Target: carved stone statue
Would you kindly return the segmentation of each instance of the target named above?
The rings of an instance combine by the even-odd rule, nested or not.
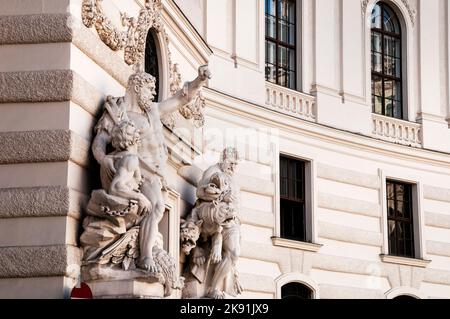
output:
[[[175,272],[175,261],[162,248],[162,236],[157,229],[165,211],[165,205],[163,192],[167,190],[167,183],[165,179],[165,169],[167,158],[167,151],[164,139],[161,117],[176,111],[190,103],[198,96],[199,91],[211,75],[207,66],[201,66],[198,72],[198,76],[194,81],[186,83],[184,87],[167,100],[158,103],[153,101],[155,93],[155,78],[139,69],[129,79],[125,96],[117,98],[108,97],[104,106],[104,112],[95,128],[96,134],[92,147],[94,156],[100,165],[100,175],[103,189],[93,191],[87,210],[88,215],[83,222],[85,230],[80,239],[84,252],[84,265],[122,265],[122,269],[135,271],[134,278],[142,277],[143,273],[165,285],[166,295],[170,295],[170,288],[180,288],[181,284]],[[85,268],[86,277],[93,279],[101,279],[102,274],[95,274],[92,268]],[[125,277],[118,272],[116,277]],[[110,146],[114,149],[111,153]]]
[[[182,221],[181,228],[181,252],[187,256],[185,273],[186,279],[186,285],[183,292],[183,298],[196,298],[205,297],[217,299],[223,299],[227,295],[236,296],[242,292],[242,288],[239,282],[236,265],[240,252],[240,239],[239,200],[240,190],[234,178],[235,169],[238,162],[238,152],[233,148],[228,148],[223,151],[221,161],[217,164],[212,166],[203,173],[197,185],[197,195],[198,199],[187,219]]]

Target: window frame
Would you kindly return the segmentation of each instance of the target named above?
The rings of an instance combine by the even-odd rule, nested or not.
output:
[[[287,152],[281,151],[277,148],[277,152],[274,152],[274,158],[273,175],[275,180],[276,192],[273,201],[275,209],[274,220],[275,218],[275,224],[274,235],[272,238],[273,245],[298,250],[314,252],[318,252],[323,245],[317,244],[317,220],[315,217],[317,199],[317,195],[315,191],[316,163],[314,159],[301,156]],[[306,234],[307,242],[298,241],[286,239],[281,237],[281,217],[280,182],[280,161],[281,157],[286,157],[305,162],[305,206]]]
[[[370,54],[371,64],[370,62],[371,76],[371,99],[373,99],[375,95],[372,89],[375,77],[381,78],[382,88],[382,109],[381,114],[375,112],[375,105],[372,101],[372,113],[403,120],[406,120],[405,103],[405,96],[404,91],[405,89],[403,72],[404,66],[403,41],[403,27],[402,22],[395,8],[383,1],[379,1],[374,4],[372,11],[375,6],[379,5],[381,9],[381,29],[373,27],[370,23]],[[396,102],[400,102],[400,118],[395,117],[395,111],[393,105],[392,115],[387,115],[386,108],[386,96],[385,83],[388,81],[399,82],[401,88],[400,101],[392,99],[392,103]],[[381,58],[382,68],[381,73],[373,70],[372,63],[372,55],[374,51],[372,49],[372,37],[374,33],[381,35],[381,52],[376,52],[381,54]],[[390,10],[396,19],[399,27],[399,32],[398,34],[391,32],[385,30],[383,13],[384,14],[386,7]],[[399,67],[400,67],[400,77],[385,74],[385,57],[390,57],[396,59],[400,59]],[[400,51],[399,58],[388,55],[385,49],[385,37],[389,37],[394,38],[400,41],[399,49]],[[372,19],[372,15],[370,13],[370,19]],[[392,90],[394,90],[393,86]]]
[[[391,263],[411,266],[416,267],[426,267],[429,263],[425,249],[425,240],[424,236],[425,222],[425,218],[423,208],[423,183],[420,177],[412,174],[404,173],[399,173],[398,170],[379,169],[379,176],[381,189],[379,193],[381,206],[382,206],[382,225],[381,227],[383,236],[382,249],[380,256],[381,261],[387,263]],[[391,180],[396,181],[412,185],[412,204],[414,227],[413,225],[414,239],[414,258],[390,255],[389,251],[387,199],[387,181]]]
[[[301,15],[298,10],[301,5],[295,0],[286,0],[294,4],[294,21],[293,25],[294,35],[293,34],[294,41],[293,45],[282,41],[277,23],[283,19],[279,19],[279,14],[278,10],[279,2],[284,0],[275,0],[276,3],[275,16],[268,14],[266,10],[266,3],[271,0],[264,0],[264,17],[266,22],[268,15],[275,18],[275,38],[268,36],[265,22],[264,31],[264,49],[265,55],[264,66],[265,80],[271,83],[293,90],[297,90],[300,82],[299,77],[300,64],[298,56],[299,50],[299,46],[298,35],[302,33],[298,29],[302,21],[298,19]],[[294,61],[295,65],[293,69],[290,69],[289,64],[287,69],[279,67],[279,63],[280,59],[279,54],[279,48],[280,46],[294,51]],[[289,87],[289,82],[285,85],[280,84],[278,74],[281,69],[294,73],[293,80],[293,87]],[[267,59],[267,42],[272,42],[275,46],[275,64],[269,63]],[[275,67],[275,82],[269,81],[266,71],[267,63]]]
[[[275,297],[277,299],[282,299],[281,288],[285,285],[291,283],[297,283],[301,284],[310,289],[312,294],[311,299],[320,299],[320,292],[319,285],[312,279],[304,274],[297,272],[293,272],[287,273],[281,275],[275,279],[276,288]]]
[[[387,219],[388,224],[392,221],[397,225],[397,223],[401,223],[405,224],[410,225],[411,229],[411,234],[410,245],[411,255],[406,255],[406,251],[407,247],[406,243],[403,243],[404,249],[404,254],[400,254],[399,251],[400,242],[399,229],[398,227],[395,228],[395,234],[394,245],[392,245],[392,240],[388,234],[389,248],[389,255],[392,256],[410,258],[415,259],[416,255],[415,246],[414,221],[413,189],[413,185],[408,183],[401,182],[396,180],[386,179],[386,185],[387,189],[390,184],[393,186],[394,195],[393,193],[394,198],[389,198],[387,193],[386,195],[386,199],[388,210],[389,208],[389,201],[393,201],[394,205],[394,216],[391,216],[388,212]],[[398,205],[400,201],[397,196],[397,186],[401,186],[405,189],[405,193],[402,202],[408,204],[403,208],[409,210],[409,218],[403,217],[399,217],[395,215],[397,211]],[[396,247],[394,252],[392,246]]]

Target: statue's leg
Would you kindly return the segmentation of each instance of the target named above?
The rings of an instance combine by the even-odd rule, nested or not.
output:
[[[147,270],[151,272],[157,272],[158,269],[153,258],[153,249],[158,233],[158,225],[162,218],[165,211],[163,195],[161,189],[161,183],[156,179],[151,182],[144,183],[141,189],[142,193],[149,199],[152,205],[152,210],[142,221],[140,225],[139,237],[140,251],[140,260],[138,264],[139,268]]]
[[[222,261],[216,266],[215,271],[211,283],[209,291],[208,296],[217,299],[221,299],[225,297],[223,289],[221,289],[221,285],[223,285],[223,282],[227,275],[231,274],[235,267],[239,257],[240,253],[240,235],[238,231],[233,229],[234,230],[229,230],[225,230],[223,236],[223,244],[222,242],[223,250],[222,254],[223,256]],[[231,232],[227,234],[228,231]]]

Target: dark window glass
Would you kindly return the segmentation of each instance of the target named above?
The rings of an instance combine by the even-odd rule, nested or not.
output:
[[[402,295],[398,296],[392,299],[397,300],[417,300],[417,298],[411,296],[405,295]]]
[[[296,89],[296,7],[295,0],[265,0],[265,7],[266,29],[266,59],[265,72],[267,81],[292,89]]]
[[[393,181],[387,181],[387,199],[389,243],[389,255],[414,258],[415,257],[414,246],[414,229],[413,220],[412,189],[412,185]]]
[[[289,283],[281,287],[281,295],[282,299],[311,299],[313,298],[313,294],[311,290],[311,289],[304,285],[299,283]]]
[[[381,2],[376,4],[372,11],[371,26],[371,59],[372,81],[372,107],[374,113],[396,118],[403,119],[402,84],[402,71],[401,32],[399,19],[393,11],[387,4]]]
[[[305,163],[300,161],[285,157],[280,157],[280,213],[281,237],[283,238],[301,241],[306,241],[305,204]]]
[[[150,74],[155,77],[156,81],[156,96],[154,97],[154,101],[159,101],[158,97],[159,93],[159,71],[158,54],[155,39],[152,30],[149,30],[146,40],[145,59],[145,72]]]

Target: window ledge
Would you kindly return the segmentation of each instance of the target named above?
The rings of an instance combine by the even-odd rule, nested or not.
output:
[[[272,241],[274,246],[276,246],[294,249],[313,252],[318,252],[319,250],[323,245],[319,244],[309,243],[286,239],[278,237],[272,237]]]
[[[394,256],[381,254],[380,257],[382,261],[382,262],[395,264],[411,266],[423,268],[426,268],[431,261],[431,260],[416,259],[412,258]]]

